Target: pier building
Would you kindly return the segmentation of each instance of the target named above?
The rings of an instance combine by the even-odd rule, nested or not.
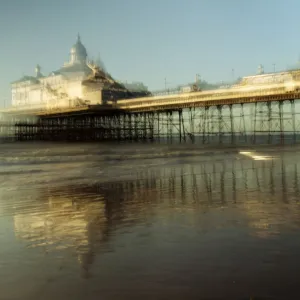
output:
[[[136,84],[124,84],[114,79],[101,65],[89,60],[86,48],[82,43],[79,34],[77,40],[70,51],[70,59],[61,68],[46,75],[42,74],[41,68],[38,64],[35,69],[35,76],[30,76],[26,75],[11,84],[12,102],[12,106],[19,109],[32,109],[36,108],[45,109],[49,109],[75,107],[86,105],[99,105],[103,104],[108,100],[112,101],[148,95],[147,87],[140,83]]]

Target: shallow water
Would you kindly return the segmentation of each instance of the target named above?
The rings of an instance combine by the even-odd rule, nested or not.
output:
[[[123,144],[104,145],[98,144],[21,144],[0,144],[0,299],[181,299],[185,298],[196,299],[219,298],[230,299],[248,299],[252,296],[290,298],[298,293],[300,239],[299,234],[300,220],[299,183],[300,169],[300,147],[261,147],[257,149],[209,149],[196,146],[183,146]]]

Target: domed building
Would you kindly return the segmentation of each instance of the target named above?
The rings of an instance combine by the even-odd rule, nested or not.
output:
[[[87,57],[87,53],[86,49],[81,42],[80,37],[78,34],[76,45],[75,43],[71,50],[71,62],[72,64],[81,63],[86,63]]]
[[[104,104],[108,100],[116,100],[120,99],[138,97],[149,94],[147,88],[142,91],[132,90],[121,83],[113,79],[105,70],[103,65],[97,64],[88,60],[88,54],[84,45],[82,44],[80,36],[78,34],[76,43],[72,47],[70,51],[70,59],[58,70],[51,72],[48,76],[44,76],[41,71],[41,68],[38,64],[35,69],[35,76],[25,76],[11,84],[12,92],[12,106],[19,108],[30,109],[41,109],[39,108],[51,109],[63,107],[73,107],[87,105],[99,105]]]

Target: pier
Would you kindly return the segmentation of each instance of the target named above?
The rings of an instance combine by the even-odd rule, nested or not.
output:
[[[225,86],[211,85],[209,90],[206,83],[202,85],[197,74],[195,83],[189,86],[153,93],[141,82],[129,83],[116,80],[105,70],[104,66],[88,60],[87,51],[78,35],[77,40],[70,51],[70,60],[59,69],[47,75],[42,74],[41,68],[38,64],[35,69],[35,76],[25,76],[12,83],[12,107],[0,111],[0,137],[21,141],[35,140],[47,141],[133,141],[200,142],[204,144],[215,143],[261,143],[261,136],[269,143],[297,142],[297,137],[300,133],[300,104],[300,70],[294,70],[265,74],[261,65],[257,75],[244,77],[234,84]]]
[[[286,139],[296,142],[300,131],[300,122],[298,106],[300,93],[296,85],[292,91],[287,91],[283,85],[277,84],[275,88],[271,86],[258,87],[248,90],[244,88],[234,88],[147,97],[120,100],[116,102],[110,101],[101,105],[85,105],[78,107],[47,109],[24,110],[20,111],[12,109],[2,112],[6,119],[11,119],[8,123],[2,122],[2,132],[6,126],[16,140],[44,140],[77,141],[158,141],[163,140],[168,141],[213,143],[234,143],[238,142],[257,143],[257,136],[264,136],[269,143],[284,143]]]

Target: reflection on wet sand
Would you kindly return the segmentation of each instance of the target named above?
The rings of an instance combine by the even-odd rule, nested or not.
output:
[[[93,256],[93,250],[92,246],[94,242],[92,240],[93,226],[98,226],[105,229],[104,204],[100,201],[77,201],[72,199],[72,195],[67,196],[49,196],[47,205],[43,205],[37,213],[15,214],[14,221],[15,234],[17,238],[26,240],[29,248],[42,247],[45,252],[70,249],[75,251],[79,262],[82,266],[84,270],[87,270]],[[100,231],[96,239],[101,240]]]
[[[213,208],[222,208],[238,206],[240,214],[243,214],[254,234],[261,236],[271,235],[279,232],[280,226],[289,226],[293,222],[298,223],[298,197],[299,193],[298,184],[299,164],[286,161],[283,156],[280,160],[264,161],[255,161],[244,159],[235,159],[204,162],[196,164],[185,164],[159,168],[138,173],[135,180],[81,186],[79,185],[48,189],[44,191],[40,190],[39,199],[40,208],[37,212],[25,214],[21,213],[14,216],[15,231],[16,236],[27,240],[30,247],[44,247],[49,251],[73,247],[78,252],[89,247],[93,236],[95,241],[99,243],[108,232],[120,226],[129,226],[131,222],[143,222],[154,214],[163,214],[167,208],[181,208],[188,207],[206,210]],[[281,213],[288,202],[290,208],[285,211],[284,220]]]
[[[2,206],[2,215],[13,216],[14,234],[19,243],[25,244],[29,253],[41,252],[45,254],[43,261],[48,260],[54,264],[57,257],[64,256],[70,269],[74,264],[71,258],[76,258],[76,267],[71,277],[67,270],[59,270],[61,285],[69,283],[75,295],[85,287],[110,299],[132,299],[132,295],[143,296],[151,294],[156,299],[161,295],[174,299],[181,299],[187,293],[192,296],[199,295],[212,296],[237,295],[266,294],[271,281],[284,290],[287,283],[278,284],[282,266],[276,264],[276,259],[290,257],[273,241],[300,228],[299,203],[299,163],[296,155],[278,154],[275,160],[257,160],[241,155],[230,154],[205,158],[187,158],[177,161],[172,158],[165,165],[132,170],[132,176],[128,180],[82,184],[39,187],[35,190],[30,189],[17,196],[7,191],[6,199],[13,199],[6,206]],[[41,291],[50,299],[57,289],[62,300],[69,294],[63,289],[47,284]],[[300,245],[293,240],[288,243],[300,250]],[[82,283],[76,282],[76,276],[87,279]],[[91,294],[85,297],[77,299],[94,299]],[[270,279],[273,271],[277,277]],[[220,289],[212,289],[212,283]],[[293,248],[284,246],[285,251]],[[41,296],[35,296],[29,299],[37,299]],[[264,152],[261,156],[271,156]],[[57,255],[49,257],[51,253]]]

